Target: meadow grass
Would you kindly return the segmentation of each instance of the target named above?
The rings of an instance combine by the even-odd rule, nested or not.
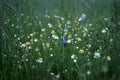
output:
[[[43,16],[36,16],[30,17],[32,16],[26,16],[23,14],[20,15],[20,19],[19,17],[15,15],[11,18],[7,18],[4,22],[2,32],[3,39],[2,56],[2,74],[1,79],[6,80],[60,80],[111,80],[115,80],[118,73],[119,72],[113,73],[115,72],[111,70],[114,68],[110,65],[115,65],[111,62],[113,62],[114,53],[116,52],[114,48],[116,42],[114,42],[115,38],[114,26],[112,23],[110,18],[99,17],[99,18],[95,23],[91,22],[90,21],[87,17],[87,15],[83,13],[78,16],[74,16],[70,15],[66,16],[62,16],[56,13],[50,14],[46,14]],[[63,40],[67,40],[66,44],[62,43]],[[20,25],[19,23],[21,19],[23,20]]]

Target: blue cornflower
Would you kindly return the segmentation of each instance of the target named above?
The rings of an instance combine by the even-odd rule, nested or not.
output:
[[[84,25],[85,24],[87,23],[86,19],[82,19],[81,21]]]
[[[63,40],[62,43],[66,48],[67,42],[67,40]]]

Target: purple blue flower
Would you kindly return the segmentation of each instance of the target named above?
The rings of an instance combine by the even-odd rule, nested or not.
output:
[[[85,24],[87,23],[86,19],[82,19],[81,21],[84,25]]]
[[[65,47],[67,44],[67,40],[63,40],[62,43]]]

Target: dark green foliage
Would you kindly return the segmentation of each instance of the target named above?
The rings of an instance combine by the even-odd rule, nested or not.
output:
[[[89,0],[91,1],[83,0],[52,0],[15,0],[17,1],[11,0],[2,0],[0,3],[0,80],[58,80],[120,80],[120,65],[119,61],[120,57],[120,28],[120,15],[119,0]],[[62,40],[68,40],[72,41],[65,46],[67,47],[63,47]],[[98,58],[95,58],[95,53],[98,53]],[[38,59],[44,62],[37,62]],[[107,61],[107,57],[111,59]],[[84,18],[82,17],[88,15]],[[99,56],[100,53],[100,58]]]

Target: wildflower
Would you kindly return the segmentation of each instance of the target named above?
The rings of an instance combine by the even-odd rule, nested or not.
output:
[[[21,13],[21,16],[23,16],[23,13]]]
[[[3,55],[3,57],[6,57],[6,55]]]
[[[71,57],[71,58],[75,64],[77,61],[77,57],[74,53]]]
[[[78,41],[74,41],[75,45],[77,42]]]
[[[89,47],[87,48],[91,48],[91,44],[89,44],[85,46]]]
[[[52,29],[51,34],[54,34],[56,32],[53,30]]]
[[[27,36],[28,40],[30,37],[31,36]]]
[[[77,38],[78,41],[82,41],[82,39],[81,38]]]
[[[68,37],[69,38],[73,37],[69,34]]]
[[[87,15],[83,13],[82,16],[83,19],[85,19]]]
[[[76,63],[77,61],[78,60],[74,59],[73,62]]]
[[[61,20],[64,21],[64,19],[65,18],[61,17]]]
[[[66,69],[62,71],[64,72],[62,73],[65,73],[69,70]]]
[[[83,31],[88,32],[88,29],[86,28],[83,29],[85,30]]]
[[[52,16],[48,16],[48,19],[52,18],[50,17]]]
[[[64,46],[65,48],[67,44],[67,41],[65,40],[63,40],[62,43]]]
[[[53,48],[49,48],[49,50],[53,50]]]
[[[33,37],[34,35],[35,34],[31,33],[30,36]]]
[[[75,18],[74,23],[77,23],[77,20]]]
[[[83,36],[84,37],[88,34],[84,33]]]
[[[63,25],[59,23],[58,26],[59,27],[61,27]]]
[[[81,21],[84,25],[85,24],[87,23],[86,19],[82,19]]]
[[[51,71],[49,70],[51,69],[47,69],[47,72]]]
[[[53,38],[58,39],[59,39],[59,37],[57,35]]]
[[[104,29],[100,32],[105,33],[106,33],[106,30]]]
[[[83,13],[81,17],[81,19],[80,17],[78,21],[80,21],[84,24],[86,24],[86,15]]]
[[[64,32],[67,33],[68,31],[68,29],[64,29]]]
[[[74,48],[79,49],[79,47],[77,46]]]
[[[94,58],[100,58],[101,57],[100,53],[96,52],[94,54]]]
[[[88,52],[89,56],[91,53],[92,52]]]
[[[109,20],[106,18],[104,18],[104,20]]]
[[[71,57],[71,59],[77,59],[77,57],[74,53]]]
[[[114,41],[112,40],[114,39],[110,39],[110,42]]]
[[[71,40],[67,40],[67,43],[71,43]]]
[[[79,50],[80,53],[84,53],[84,50],[82,49]]]
[[[34,42],[37,42],[39,40],[36,38],[35,37]]]
[[[40,37],[43,37],[43,34],[40,34]]]
[[[41,24],[41,21],[37,22],[40,24]]]
[[[91,23],[87,25],[90,27],[93,25]]]
[[[46,45],[48,47],[50,47],[50,43],[47,42]]]
[[[18,37],[17,40],[20,40],[20,37]]]
[[[51,23],[48,23],[48,25],[50,28],[53,27]]]
[[[60,38],[56,35],[52,35],[52,36],[54,39],[58,39]]]
[[[38,52],[39,50],[38,46],[37,48],[36,46],[35,51]]]
[[[88,75],[92,74],[91,73],[88,69],[87,74]]]
[[[92,35],[88,34],[88,38],[89,37]]]
[[[28,49],[32,49],[32,46],[28,46]]]
[[[45,30],[43,27],[41,31],[44,32]]]
[[[30,26],[33,24],[31,23],[27,24]]]
[[[22,44],[19,46],[23,48],[26,47],[26,44],[24,43],[25,44]]]
[[[111,56],[107,56],[107,61],[111,61]]]
[[[67,72],[69,70],[66,69],[63,71]]]
[[[68,19],[67,24],[71,24],[71,21],[69,20]]]
[[[79,36],[77,35],[79,34],[74,34],[75,37]]]
[[[49,74],[54,75],[56,75],[52,72]]]
[[[56,78],[59,79],[60,75],[59,73],[57,76],[56,74]]]
[[[10,25],[13,27],[14,25],[15,24]]]
[[[15,35],[14,33],[14,37],[17,37],[16,33]]]
[[[33,64],[32,69],[35,69],[35,66]]]
[[[28,59],[25,59],[25,61],[28,61]]]
[[[52,57],[55,55],[51,54],[49,55]]]
[[[42,59],[41,57],[37,59],[36,62],[41,63],[43,63],[43,57]]]
[[[27,42],[24,44],[29,45],[30,45],[30,42]]]
[[[42,46],[45,46],[45,43],[43,41]]]

